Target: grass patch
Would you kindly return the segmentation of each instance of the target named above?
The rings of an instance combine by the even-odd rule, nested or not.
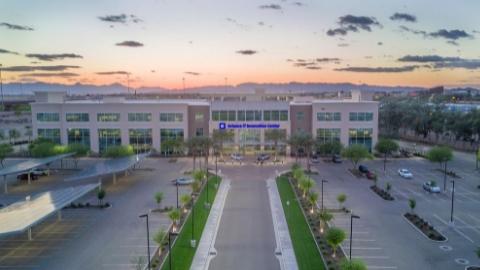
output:
[[[299,204],[296,199],[294,192],[286,176],[280,176],[276,180],[288,226],[298,266],[300,270],[315,269],[324,269],[324,265],[306,220],[303,214]],[[290,205],[287,205],[286,201],[290,201]]]
[[[206,209],[204,205],[207,199],[206,188],[204,188],[201,193],[194,206],[195,214],[195,237],[197,244],[195,248],[191,248],[190,242],[192,234],[192,218],[191,214],[185,222],[183,229],[180,233],[177,240],[172,248],[173,259],[172,262],[172,269],[181,270],[186,270],[190,269],[191,264],[200,240],[201,236],[210,212],[210,208]],[[213,204],[221,178],[211,177],[208,182],[209,188],[209,200],[210,204]],[[167,257],[161,270],[165,270],[169,269],[169,257]]]

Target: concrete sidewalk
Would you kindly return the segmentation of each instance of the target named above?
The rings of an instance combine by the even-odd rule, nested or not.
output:
[[[270,206],[272,211],[272,216],[274,227],[277,248],[275,253],[280,262],[280,266],[282,270],[297,270],[298,266],[294,252],[293,245],[290,236],[288,226],[286,219],[275,179],[271,178],[267,180],[267,185],[270,202]]]
[[[230,179],[222,179],[221,183],[214,202],[211,209],[203,232],[191,266],[190,270],[204,270],[208,269],[211,260],[217,253],[214,247],[215,242],[225,202],[228,192],[230,188]]]

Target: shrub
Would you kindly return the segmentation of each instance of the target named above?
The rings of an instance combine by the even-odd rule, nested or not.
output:
[[[326,239],[328,243],[332,248],[333,250],[333,255],[331,256],[335,257],[337,248],[341,245],[341,243],[345,240],[346,236],[345,232],[341,229],[336,227],[333,227],[329,229],[326,234]]]
[[[408,201],[408,204],[410,208],[412,213],[413,213],[416,206],[416,200],[412,198],[411,197]]]
[[[346,194],[342,193],[341,193],[337,195],[337,201],[339,202],[340,206],[340,208],[344,208],[343,205],[347,198]]]
[[[345,259],[341,261],[340,265],[340,269],[343,270],[367,270],[367,266],[366,265],[362,260],[358,259],[354,259],[350,260]]]
[[[97,198],[99,202],[99,203],[97,204],[102,205],[103,199],[104,199],[106,195],[106,191],[103,189],[99,189],[97,192]]]
[[[120,145],[118,146],[114,146],[108,147],[106,151],[104,152],[102,156],[104,157],[111,158],[116,158],[129,156],[134,154],[133,147],[130,145]]]

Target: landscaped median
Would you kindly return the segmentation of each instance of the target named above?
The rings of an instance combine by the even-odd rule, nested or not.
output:
[[[194,206],[194,223],[192,217],[192,211],[190,210],[180,221],[181,226],[178,231],[178,235],[171,237],[172,241],[172,269],[181,270],[189,270],[198,246],[192,247],[191,243],[192,237],[192,222],[193,222],[194,236],[197,244],[199,242],[210,212],[210,207],[205,207],[207,202],[207,186],[205,185],[196,199]],[[168,231],[161,247],[160,247],[163,251],[161,256],[153,259],[152,269],[160,269],[164,270],[169,269],[170,266],[168,250]],[[207,182],[208,188],[209,204],[211,204],[215,199],[218,187],[221,181],[221,178],[216,176],[211,176]]]

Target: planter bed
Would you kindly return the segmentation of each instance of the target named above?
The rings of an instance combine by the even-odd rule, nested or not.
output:
[[[389,193],[382,189],[377,186],[372,186],[369,188],[373,191],[383,199],[389,201],[393,201],[394,199],[394,197]]]
[[[439,232],[430,224],[426,221],[417,215],[415,214],[409,213],[405,213],[404,216],[410,224],[420,231],[424,236],[433,241],[442,242],[446,241],[448,239],[444,236]]]
[[[469,270],[480,270],[480,266],[468,266],[464,269]]]
[[[447,171],[447,173],[446,174],[451,177],[455,178],[459,179],[457,178],[462,178],[453,171]],[[434,170],[440,172],[443,174],[445,173],[443,169],[438,168]]]
[[[348,171],[354,176],[358,178],[362,178],[364,176],[363,173],[362,173],[358,170],[357,169],[353,169],[349,168]]]
[[[101,209],[110,208],[111,206],[111,204],[107,202],[100,205],[98,204],[91,204],[87,202],[88,203],[73,203],[73,202],[67,206],[66,206],[62,209],[80,209],[89,208],[87,209],[94,208]]]

